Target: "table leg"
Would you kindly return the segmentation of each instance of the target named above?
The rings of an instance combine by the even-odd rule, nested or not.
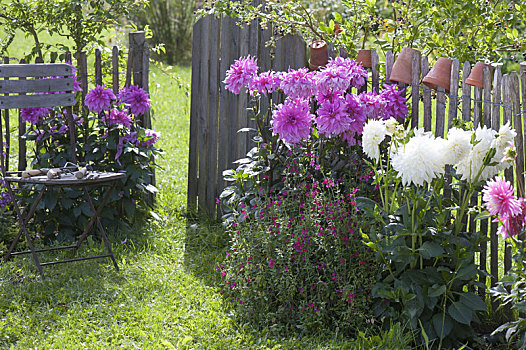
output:
[[[95,222],[93,219],[94,218],[99,216],[102,210],[109,198],[112,191],[113,186],[111,186],[110,189],[103,198],[103,199],[96,211],[92,207],[92,212],[93,210],[94,214],[91,219],[88,223],[84,231],[80,237],[76,244],[78,249],[80,245],[84,240],[87,236],[91,228]],[[85,194],[87,190],[84,186]]]
[[[39,192],[28,213],[22,213],[22,219],[25,223],[27,226],[27,224],[33,215],[36,210],[36,208],[42,197],[44,192],[45,192],[45,187],[43,187]],[[4,257],[4,261],[7,261],[10,257],[19,240],[21,235],[23,232],[22,226],[19,230],[17,235],[13,241],[7,253]],[[14,201],[16,200],[13,196],[12,199]]]
[[[34,261],[41,276],[44,281],[45,277],[37,255],[32,241],[26,227],[26,223],[23,217],[11,187],[11,183],[7,183],[8,192],[12,199],[13,205],[19,221],[21,228],[24,233],[32,254]],[[43,188],[37,199],[40,200],[41,196],[43,193],[44,188]],[[36,205],[33,205],[35,208],[36,210]],[[30,217],[28,214],[28,221]]]
[[[115,267],[118,272],[119,268],[113,253],[112,250],[111,245],[108,239],[102,224],[99,218],[100,213],[110,195],[113,190],[113,183],[109,188],[107,193],[97,209],[95,209],[93,202],[86,187],[83,187],[86,198],[91,209],[95,214],[91,219],[91,221],[96,220],[99,231],[101,235]]]

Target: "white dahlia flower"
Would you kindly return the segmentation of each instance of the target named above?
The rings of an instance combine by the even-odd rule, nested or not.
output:
[[[363,126],[362,141],[362,148],[365,154],[370,158],[374,160],[378,161],[380,157],[380,153],[379,146],[384,139],[387,134],[387,130],[385,125],[382,120],[370,120]]]
[[[436,139],[428,133],[419,133],[410,139],[405,145],[401,145],[397,151],[391,158],[393,169],[397,171],[401,177],[403,185],[411,184],[422,185],[426,182],[429,184],[432,180],[445,172],[446,157],[444,157],[446,144],[445,140],[441,139]]]
[[[457,128],[453,128],[448,131],[446,144],[445,155],[447,164],[456,164],[469,155],[471,148],[471,141],[473,133],[472,132]]]

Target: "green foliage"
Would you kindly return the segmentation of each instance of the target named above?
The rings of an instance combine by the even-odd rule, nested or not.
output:
[[[336,47],[345,47],[351,56],[368,43],[375,43],[374,49],[391,50],[396,55],[403,47],[408,46],[420,50],[425,54],[437,58],[442,56],[472,61],[491,61],[496,62],[510,59],[516,61],[522,58],[518,55],[526,49],[526,33],[524,25],[526,18],[526,3],[503,0],[494,1],[480,0],[471,1],[455,0],[438,0],[430,2],[423,0],[404,1],[344,0],[335,2],[330,6],[334,10],[331,14],[309,1],[293,0],[283,4],[278,1],[267,1],[265,6],[255,6],[248,0],[237,2],[221,0],[211,2],[209,6],[200,11],[200,15],[209,14],[225,14],[240,18],[243,23],[249,23],[255,18],[259,18],[263,24],[274,23],[281,34],[300,33],[308,41],[315,39],[322,39],[334,43]]]
[[[526,349],[526,319],[524,316],[526,313],[526,296],[525,292],[526,276],[526,259],[524,251],[524,242],[511,237],[509,241],[511,242],[515,251],[512,268],[508,271],[504,277],[500,279],[496,286],[490,289],[490,294],[495,297],[498,302],[500,302],[499,308],[507,309],[511,309],[513,313],[513,319],[499,326],[492,334],[504,333],[506,341],[511,342],[516,341],[518,349]]]
[[[192,32],[194,20],[194,12],[197,8],[197,0],[150,0],[148,6],[143,10],[137,13],[135,17],[138,24],[143,27],[147,26],[151,30],[153,35],[150,41],[154,46],[163,45],[163,49],[159,53],[159,59],[171,65],[177,63],[177,64],[186,63],[190,60],[192,47]]]
[[[86,0],[55,0],[51,1],[45,0],[5,0],[0,3],[0,27],[6,35],[0,38],[0,56],[8,51],[9,46],[14,38],[15,30],[23,30],[25,35],[33,37],[34,46],[31,54],[24,58],[28,61],[35,56],[42,58],[44,50],[48,50],[54,45],[52,41],[45,43],[39,37],[40,33],[45,32],[51,35],[56,35],[72,39],[74,46],[69,48],[62,43],[58,45],[58,49],[74,51],[78,54],[90,44],[101,43],[101,34],[122,19],[146,5],[146,0],[129,1],[125,0],[102,0],[98,1]]]

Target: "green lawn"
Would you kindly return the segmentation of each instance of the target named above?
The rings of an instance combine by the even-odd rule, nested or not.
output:
[[[113,232],[109,236],[121,270],[117,273],[109,260],[58,265],[45,268],[47,278],[42,282],[29,256],[0,263],[0,348],[5,349],[231,349],[298,349],[371,348],[400,349],[400,332],[395,331],[385,337],[366,337],[357,341],[344,339],[336,334],[315,334],[303,338],[293,335],[282,338],[246,325],[237,324],[234,315],[224,303],[216,285],[215,266],[223,256],[228,241],[220,225],[206,222],[187,224],[185,213],[188,153],[190,97],[188,93],[191,71],[189,67],[176,67],[172,70],[181,80],[174,79],[154,66],[151,73],[151,97],[153,101],[153,127],[162,133],[161,148],[166,152],[160,161],[161,168],[157,172],[159,192],[155,214],[137,218],[131,232]],[[89,240],[79,254],[94,254],[103,250],[98,240]],[[59,253],[49,253],[42,260],[49,260],[59,257]],[[21,53],[24,45],[18,44],[15,50]]]

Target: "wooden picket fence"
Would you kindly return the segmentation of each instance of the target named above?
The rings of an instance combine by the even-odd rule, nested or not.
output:
[[[264,44],[272,37],[272,28],[262,30],[256,23],[240,28],[231,17],[216,18],[209,16],[199,20],[194,26],[193,33],[191,110],[188,182],[188,209],[193,212],[197,207],[200,213],[207,213],[213,216],[217,215],[216,199],[225,186],[222,173],[233,166],[233,162],[246,154],[250,146],[250,141],[246,133],[237,133],[239,129],[246,127],[255,128],[255,122],[247,117],[246,109],[249,101],[246,93],[235,95],[225,90],[222,82],[230,65],[238,58],[249,54],[257,59],[260,70],[286,71],[289,67],[296,68],[304,67],[307,59],[305,42],[298,36],[289,36],[280,38],[271,56],[271,49]]]
[[[101,51],[97,48],[94,53],[94,61],[93,72],[88,68],[88,57],[86,52],[81,52],[75,63],[72,60],[71,52],[67,52],[64,58],[64,62],[73,63],[78,70],[77,74],[82,90],[80,94],[77,98],[80,98],[79,103],[78,110],[85,115],[87,111],[84,107],[83,109],[85,97],[88,91],[96,85],[101,85],[105,84],[112,87],[113,91],[116,95],[121,87],[121,75],[124,75],[124,85],[128,86],[132,83],[141,87],[149,92],[149,82],[148,78],[149,66],[149,49],[145,39],[145,32],[133,32],[129,34],[129,46],[127,59],[126,70],[121,72],[119,66],[119,56],[121,52],[120,48],[114,45],[112,49],[111,62],[103,62]],[[18,148],[18,156],[16,160],[18,170],[25,170],[27,167],[27,146],[26,139],[22,137],[18,137],[18,144],[14,149]],[[149,111],[147,111],[139,122],[143,126],[147,128],[151,128],[151,120]],[[23,123],[19,114],[18,121],[17,135],[23,135],[26,133],[26,123]],[[2,62],[6,64],[15,63],[29,63],[22,59],[4,57]],[[4,123],[10,124],[10,110],[4,110]],[[7,134],[5,137],[8,153],[11,148],[11,135]],[[37,57],[34,63],[43,63],[42,58]],[[6,158],[6,168],[9,169],[9,155]],[[84,118],[84,122],[87,123],[87,118]],[[55,57],[59,55],[51,55],[51,57]],[[54,63],[53,59],[50,63]]]

